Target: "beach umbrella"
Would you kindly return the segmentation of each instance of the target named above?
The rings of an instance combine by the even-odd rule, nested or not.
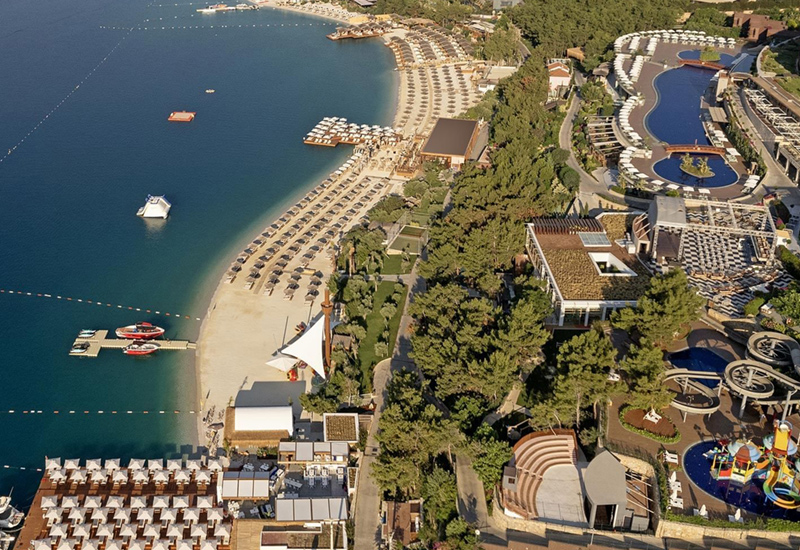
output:
[[[96,535],[98,537],[103,537],[110,538],[114,536],[113,527],[109,524],[102,524],[97,528]]]
[[[196,472],[195,477],[196,482],[200,484],[207,483],[211,483],[211,472],[208,470],[200,470]]]
[[[52,550],[52,544],[50,540],[40,539],[32,541],[33,545],[33,550]]]
[[[105,550],[121,550],[121,546],[119,542],[115,540],[108,540],[106,543]]]
[[[79,468],[79,459],[66,459],[64,465],[65,469],[69,470],[73,470]]]
[[[89,536],[89,530],[86,524],[81,523],[74,526],[72,532],[72,537],[85,538]]]
[[[167,483],[169,480],[169,472],[166,470],[156,470],[153,474],[153,481],[156,483]]]
[[[183,464],[181,459],[168,459],[166,467],[168,471],[173,472],[181,469]]]
[[[141,508],[137,514],[137,522],[152,522],[154,518],[154,508]]]
[[[184,495],[178,496],[177,495],[172,497],[173,507],[176,508],[187,508],[189,505],[189,497]]]
[[[130,502],[130,508],[135,509],[143,508],[147,506],[146,496],[132,496]]]
[[[68,519],[77,522],[83,522],[86,513],[86,509],[81,507],[76,507],[69,510]]]
[[[192,550],[193,548],[193,541],[189,539],[181,539],[176,542],[176,550]]]
[[[169,508],[162,509],[159,519],[163,522],[174,522],[177,517],[177,513],[175,509]]]
[[[63,540],[57,545],[57,550],[73,550],[73,545],[69,542],[71,541]]]
[[[102,469],[102,463],[101,459],[97,458],[99,459],[88,459],[86,463],[86,469],[90,471]]]
[[[195,522],[199,520],[200,512],[198,508],[192,507],[190,508],[185,508],[183,512],[183,521]]]
[[[63,508],[57,507],[51,507],[46,510],[44,514],[44,518],[50,521],[60,521],[63,514]]]
[[[213,507],[213,497],[209,495],[201,495],[196,497],[196,506],[201,509],[208,509]]]
[[[226,524],[221,524],[217,525],[214,531],[214,537],[221,537],[226,538],[230,536],[231,529],[230,528],[230,524],[224,523]]]
[[[81,484],[86,482],[87,478],[87,471],[84,469],[76,469],[71,472],[70,477],[70,482],[77,483]]]
[[[46,458],[45,468],[48,472],[52,472],[53,470],[57,470],[61,469],[61,458]]]
[[[165,508],[169,507],[169,497],[164,495],[156,495],[153,499],[153,507],[158,508]]]
[[[217,472],[222,471],[223,467],[219,458],[209,458],[207,464],[208,469],[212,471],[216,471]]]
[[[172,523],[169,527],[167,531],[167,536],[170,538],[178,538],[183,536],[184,526]]]
[[[202,467],[202,461],[199,459],[187,459],[186,464],[186,466],[189,470],[194,471],[200,470]]]
[[[163,464],[163,459],[149,459],[148,462],[148,470],[152,472],[158,470],[163,469],[164,465]]]
[[[131,513],[130,509],[124,508],[116,508],[113,517],[115,521],[121,521],[127,523],[130,521]]]
[[[121,537],[136,537],[136,530],[132,524],[126,523],[120,528],[119,535]]]
[[[219,508],[211,508],[207,510],[207,520],[211,522],[219,521],[223,519],[223,511]]]
[[[190,532],[190,536],[194,538],[195,537],[199,537],[205,539],[207,535],[207,531],[208,527],[207,524],[201,523],[197,523],[192,526]]]
[[[90,518],[93,522],[102,523],[106,523],[108,520],[108,515],[109,511],[108,508],[103,508],[99,507],[92,510],[92,513]]]
[[[56,523],[50,527],[48,533],[50,537],[62,537],[66,536],[66,528],[61,523]]]
[[[147,538],[155,538],[160,537],[161,528],[149,523],[145,528],[143,532],[143,536]]]
[[[187,469],[180,469],[175,474],[175,481],[179,483],[189,483],[191,479],[191,471]]]
[[[106,459],[105,462],[105,467],[109,472],[118,470],[120,467],[120,459],[118,458],[114,458],[112,459]]]
[[[63,496],[61,503],[62,508],[72,508],[78,506],[78,496]]]
[[[101,542],[100,540],[95,538],[85,539],[82,543],[81,550],[99,550],[99,546]]]
[[[213,540],[206,540],[202,542],[200,550],[217,550],[217,544],[216,540],[211,539]]]
[[[113,472],[112,477],[112,483],[126,483],[128,479],[128,469],[118,469]]]
[[[131,459],[128,468],[131,470],[136,470],[143,469],[145,464],[145,463],[144,459]]]
[[[169,550],[169,544],[170,544],[168,540],[160,539],[156,540],[154,540],[152,546],[152,550]]]
[[[104,469],[95,469],[97,470],[92,470],[90,475],[92,483],[106,483],[108,476],[108,472]]]
[[[127,550],[144,550],[144,541],[134,539],[130,541],[128,545]]]
[[[91,509],[98,508],[102,505],[102,497],[95,495],[93,496],[87,496],[84,501],[84,506]]]
[[[149,480],[149,476],[147,471],[142,469],[143,470],[134,470],[132,477],[132,481],[135,483],[147,483]]]
[[[52,508],[58,506],[58,498],[53,495],[43,495],[41,502],[41,508],[44,509]]]
[[[106,507],[118,509],[124,505],[124,497],[120,496],[108,496],[106,502]]]

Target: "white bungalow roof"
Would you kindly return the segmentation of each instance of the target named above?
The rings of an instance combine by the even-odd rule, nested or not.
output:
[[[315,322],[294,342],[282,349],[281,353],[295,357],[307,363],[316,373],[325,378],[323,354],[324,326],[324,317],[321,317]]]
[[[253,491],[253,498],[268,498],[270,495],[270,487],[269,474],[266,472],[256,472],[254,476]]]
[[[293,435],[293,410],[291,405],[267,407],[234,407],[234,419],[236,431],[287,431],[289,435]]]

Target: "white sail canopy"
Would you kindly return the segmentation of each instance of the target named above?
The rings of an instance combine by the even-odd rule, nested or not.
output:
[[[323,351],[324,331],[324,317],[320,317],[317,321],[312,324],[298,339],[281,350],[281,353],[295,357],[309,365],[316,373],[325,378]]]

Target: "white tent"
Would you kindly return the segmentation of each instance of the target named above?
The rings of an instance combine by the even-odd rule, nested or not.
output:
[[[82,507],[76,507],[71,509],[68,515],[68,519],[78,523],[83,522],[86,513],[86,509]]]
[[[108,550],[121,550],[121,546],[119,541],[114,540],[111,540],[107,541],[105,549]]]
[[[196,471],[201,469],[202,468],[202,464],[201,460],[197,459],[187,459],[186,464],[186,468],[192,471]]]
[[[50,527],[49,532],[49,537],[62,537],[66,535],[66,529],[63,524],[57,523]]]
[[[66,459],[64,465],[64,467],[68,470],[73,470],[79,468],[79,459]]]
[[[89,536],[89,527],[85,524],[81,523],[74,526],[72,534],[74,537],[85,538]]]
[[[193,548],[193,541],[190,539],[181,539],[183,540],[178,540],[176,543],[176,550],[192,550]]]
[[[198,508],[191,507],[193,508],[185,508],[183,514],[183,518],[184,522],[188,521],[195,522],[199,520],[200,512]]]
[[[307,364],[318,374],[322,377],[325,378],[323,351],[324,329],[324,317],[320,317],[317,321],[310,326],[298,339],[281,350],[284,355],[289,355],[303,361]]]
[[[178,483],[189,483],[191,480],[191,471],[187,469],[183,469],[175,472],[175,481]]]
[[[208,483],[211,481],[211,472],[208,470],[198,470],[195,477],[197,484]]]
[[[134,539],[129,542],[127,550],[144,550],[144,541]]]
[[[283,372],[287,372],[298,362],[297,358],[282,354],[283,353],[277,352],[266,364],[275,368]]]
[[[135,483],[147,483],[149,479],[149,475],[147,471],[141,469],[133,471],[132,480]]]
[[[161,469],[163,470],[155,470],[153,473],[153,481],[157,483],[167,483],[169,480],[169,471]]]
[[[234,419],[236,431],[287,431],[290,436],[293,434],[293,410],[291,405],[284,406],[262,407],[234,407]]]

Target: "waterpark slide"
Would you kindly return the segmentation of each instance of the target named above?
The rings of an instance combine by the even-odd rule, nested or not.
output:
[[[722,383],[722,375],[706,371],[695,371],[687,369],[670,369],[665,372],[664,382],[675,381],[683,388],[682,392],[677,394],[670,405],[682,412],[692,414],[710,414],[718,410],[720,406],[720,398],[715,390],[703,384],[698,380],[713,380]],[[687,390],[692,389],[692,394]]]
[[[760,405],[778,405],[787,403],[785,396],[774,396],[775,388],[773,381],[777,381],[782,385],[796,392],[797,398],[788,400],[790,404],[800,404],[800,381],[792,377],[782,373],[761,362],[748,359],[729,363],[724,373],[725,382],[732,391],[744,397],[755,399]]]
[[[779,487],[776,492],[775,486],[780,476],[781,472],[777,469],[772,469],[769,474],[763,485],[763,490],[767,498],[778,506],[785,509],[796,509],[800,508],[800,495],[787,487]],[[793,474],[784,474],[789,476],[793,479]],[[778,492],[785,494],[778,494]]]

